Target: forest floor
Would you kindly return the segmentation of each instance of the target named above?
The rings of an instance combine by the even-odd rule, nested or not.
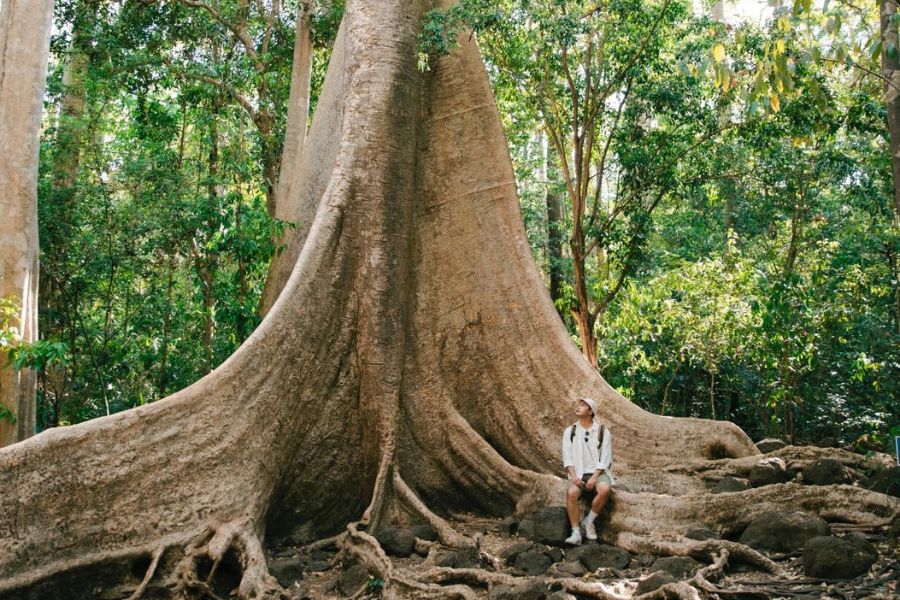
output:
[[[462,551],[446,548],[435,542],[427,546],[419,542],[415,552],[406,557],[391,556],[395,571],[414,577],[449,566],[468,573],[466,577],[445,579],[441,584],[463,583],[469,585],[477,597],[492,600],[568,600],[586,598],[637,598],[643,593],[647,598],[667,597],[660,589],[656,594],[647,590],[651,576],[666,582],[691,579],[694,572],[705,565],[680,557],[658,564],[656,556],[631,554],[605,545],[607,562],[615,566],[602,566],[590,571],[584,568],[585,559],[571,558],[585,551],[541,545],[523,537],[505,534],[502,520],[466,515],[457,515],[449,521],[456,531],[478,541],[479,554],[468,561],[458,558]],[[784,599],[884,600],[900,598],[900,540],[885,532],[861,532],[878,550],[878,559],[865,574],[850,580],[815,579],[804,576],[801,550],[786,554],[765,553],[781,567],[778,574],[758,572],[742,564],[729,565],[721,577],[714,581],[715,592],[706,592],[698,597],[729,599]],[[283,547],[272,550],[270,569],[296,600],[355,598],[359,600],[379,598],[381,581],[369,576],[361,566],[337,553],[334,548],[307,552],[301,547]],[[596,595],[568,594],[559,581],[566,578],[577,578],[586,583],[604,585]],[[481,569],[486,579],[495,579],[489,585],[473,583],[473,571]],[[496,576],[499,572],[514,577],[513,584]],[[661,565],[674,576],[660,574]],[[601,545],[602,542],[587,542],[583,545]],[[549,558],[540,560],[539,553]]]

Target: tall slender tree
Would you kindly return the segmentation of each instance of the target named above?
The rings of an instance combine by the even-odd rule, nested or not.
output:
[[[18,312],[13,324],[19,339],[26,343],[37,341],[37,303],[39,268],[37,213],[37,178],[40,126],[49,52],[49,40],[53,9],[53,0],[3,0],[0,10],[0,144],[4,149],[4,157],[0,164],[0,298],[11,300]],[[26,438],[34,434],[36,376],[30,369],[14,370],[2,355],[0,367],[0,406],[5,411],[0,417],[0,447]]]

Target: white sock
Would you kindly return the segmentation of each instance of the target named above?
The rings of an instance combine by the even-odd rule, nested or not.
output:
[[[591,510],[587,516],[585,517],[584,522],[587,526],[588,525],[592,524],[599,514],[597,513],[592,510]]]
[[[572,527],[572,533],[575,534],[577,534],[576,533],[580,535],[580,529],[577,525],[576,527]]]

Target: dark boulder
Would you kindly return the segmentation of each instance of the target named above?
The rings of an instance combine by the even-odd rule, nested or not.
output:
[[[488,600],[545,600],[549,592],[547,582],[539,578],[531,579],[512,585],[494,585],[488,594]]]
[[[368,583],[370,576],[368,572],[364,566],[360,564],[355,564],[343,570],[338,580],[337,585],[340,592],[345,596],[352,596]]]
[[[517,519],[513,516],[508,516],[498,523],[497,528],[497,532],[504,536],[511,536],[515,534],[519,527]]]
[[[435,561],[435,565],[440,567],[463,568],[477,568],[480,564],[480,557],[479,550],[474,546],[467,546],[457,550],[444,552],[438,555]]]
[[[605,545],[589,544],[576,547],[566,552],[566,560],[579,560],[588,571],[593,572],[600,568],[605,568],[624,569],[629,563],[631,559],[630,553],[625,550],[613,546]]]
[[[792,478],[792,474],[787,470],[785,462],[779,458],[770,458],[762,461],[751,468],[748,475],[750,485],[755,488],[775,484],[787,482]]]
[[[640,581],[635,591],[635,596],[645,594],[653,591],[664,585],[676,582],[675,577],[670,573],[666,571],[657,571]]]
[[[561,577],[580,577],[587,573],[587,571],[581,563],[580,561],[574,560],[560,562],[552,566],[549,572],[552,576]]]
[[[881,470],[871,476],[865,486],[870,490],[886,494],[896,497],[900,497],[900,466],[896,466]]]
[[[377,533],[375,537],[387,554],[399,557],[408,557],[413,553],[415,546],[415,535],[411,529],[407,528],[386,527]]]
[[[712,539],[721,539],[721,536],[716,532],[708,528],[702,527],[696,527],[688,530],[685,534],[685,538],[701,541]]]
[[[499,558],[506,562],[508,565],[514,563],[519,554],[529,551],[534,547],[534,543],[529,541],[525,541],[512,544],[513,545],[508,546],[499,553]]]
[[[303,580],[303,572],[308,564],[303,557],[285,557],[273,560],[268,563],[268,569],[270,574],[284,587],[291,587],[295,582]]]
[[[803,552],[804,573],[810,577],[833,579],[851,579],[865,573],[878,558],[877,550],[863,536],[850,536],[843,538],[832,536],[823,536],[810,539],[804,547]]]
[[[424,540],[433,542],[438,540],[438,535],[434,528],[428,524],[425,523],[413,525],[410,529],[415,537]]]
[[[830,534],[830,528],[826,522],[818,517],[801,512],[770,511],[760,514],[749,524],[740,537],[739,541],[754,548],[782,552],[789,552],[801,549],[809,539],[816,537]]]
[[[694,571],[700,567],[701,563],[690,557],[684,556],[673,556],[671,557],[663,557],[656,560],[650,568],[654,571],[664,571],[669,573],[677,579],[685,579],[692,575]]]
[[[535,551],[527,551],[521,553],[516,557],[514,565],[515,569],[531,576],[544,574],[552,563],[552,559],[543,552]]]
[[[553,506],[540,509],[533,514],[533,533],[531,537],[536,541],[546,544],[555,545],[563,545],[565,540],[571,533],[571,527],[569,523],[566,507],[562,506]]]
[[[803,471],[803,483],[811,485],[823,485],[846,484],[852,483],[853,478],[850,472],[840,461],[830,458],[821,458],[810,463]]]
[[[755,444],[758,450],[762,453],[767,453],[784,448],[787,444],[782,440],[774,438],[768,438],[761,440]]]
[[[730,476],[726,476],[717,483],[713,489],[713,493],[728,493],[745,491],[751,487],[747,480]]]

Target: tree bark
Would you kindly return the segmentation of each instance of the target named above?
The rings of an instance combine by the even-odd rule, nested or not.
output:
[[[49,52],[49,40],[53,6],[52,0],[25,1],[21,0],[4,0],[0,9],[0,141],[5,153],[0,165],[0,298],[11,298],[19,307],[17,332],[22,342],[29,343],[37,340],[37,306],[39,263],[37,216],[37,176],[41,114]],[[7,365],[4,355],[0,364],[0,404],[16,417],[16,424],[0,418],[0,446],[11,444],[34,434],[36,379],[34,372],[29,369],[16,371]]]
[[[464,543],[427,507],[502,512],[561,501],[565,483],[550,473],[559,471],[558,443],[575,395],[596,397],[601,419],[616,433],[615,456],[622,469],[664,467],[676,456],[685,461],[755,455],[755,446],[734,424],[648,414],[616,393],[582,358],[556,314],[526,241],[511,163],[489,82],[475,44],[466,33],[451,56],[435,58],[428,73],[416,69],[420,19],[431,2],[402,0],[348,2],[337,49],[304,155],[301,206],[318,206],[283,291],[258,329],[222,367],[170,398],[106,418],[49,432],[0,452],[0,596],[41,598],[88,597],[100,582],[125,580],[134,590],[153,585],[181,596],[202,596],[208,583],[198,566],[234,555],[241,568],[237,594],[244,599],[286,597],[266,569],[262,543],[304,524],[323,536],[346,528],[340,543],[383,576],[386,597],[415,596],[422,587],[392,570],[370,534],[391,519],[412,513],[437,525],[443,542]],[[689,523],[742,523],[773,502],[815,506],[826,494],[785,486],[765,504],[757,491],[713,497],[681,484],[689,494],[617,493],[615,515],[605,535],[629,547],[640,547],[652,531],[677,532]],[[852,520],[881,519],[898,509],[887,496],[850,488],[827,496],[827,510],[857,504]],[[683,481],[678,475],[659,475],[657,481]]]
[[[554,304],[562,298],[563,272],[563,234],[565,227],[563,219],[562,206],[563,202],[562,193],[554,188],[557,181],[558,170],[552,163],[553,159],[544,148],[544,158],[547,164],[547,171],[548,188],[545,195],[547,216],[548,249],[547,253],[550,283],[549,290]]]
[[[894,202],[895,218],[900,220],[900,177],[900,38],[898,38],[898,26],[891,23],[891,18],[897,11],[897,4],[892,0],[881,0],[880,7],[880,25],[882,40],[882,72],[885,79],[884,87],[890,142],[891,161],[894,184]],[[892,58],[887,51],[888,44],[892,44],[896,50]]]

